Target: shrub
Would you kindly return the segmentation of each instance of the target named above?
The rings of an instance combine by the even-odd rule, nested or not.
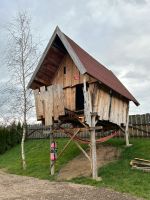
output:
[[[21,124],[19,122],[17,126],[14,122],[11,126],[5,127],[0,127],[0,154],[2,154],[9,149],[21,142],[22,130]]]

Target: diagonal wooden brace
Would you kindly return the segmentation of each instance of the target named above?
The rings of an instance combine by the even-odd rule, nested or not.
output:
[[[74,141],[74,142],[77,146],[83,153],[90,162],[91,162],[91,159],[84,149],[82,148],[78,142]]]
[[[63,149],[59,154],[57,158],[58,159],[62,154],[71,142],[78,133],[80,130],[80,128],[78,128],[70,139],[64,147]]]

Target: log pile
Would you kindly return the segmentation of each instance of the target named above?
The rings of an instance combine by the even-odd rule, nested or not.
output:
[[[146,160],[138,158],[133,158],[135,159],[131,160],[130,164],[132,167],[132,169],[136,169],[141,170],[146,172],[150,172],[150,160]]]

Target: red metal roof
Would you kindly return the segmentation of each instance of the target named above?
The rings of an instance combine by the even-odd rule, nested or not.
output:
[[[139,105],[139,103],[126,88],[114,74],[109,70],[101,64],[85,51],[80,47],[71,39],[67,36],[65,35],[69,43],[80,60],[83,65],[87,71],[87,73],[95,78],[110,88],[128,99],[132,101],[137,105]]]

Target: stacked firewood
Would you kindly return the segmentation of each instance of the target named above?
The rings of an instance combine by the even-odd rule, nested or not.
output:
[[[133,158],[135,159],[131,160],[130,164],[132,167],[132,169],[136,169],[145,171],[146,172],[150,172],[150,160],[146,160],[138,158]]]

